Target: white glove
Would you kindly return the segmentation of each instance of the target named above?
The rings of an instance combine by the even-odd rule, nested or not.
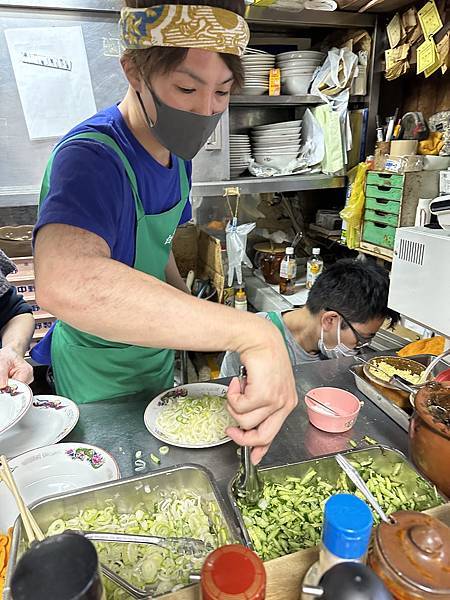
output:
[[[242,262],[250,268],[253,266],[246,253],[247,236],[255,227],[257,223],[250,223],[237,226],[234,218],[232,223],[228,223],[226,229],[226,245],[228,260],[228,287],[232,286],[234,277],[234,272],[236,272],[236,278],[239,285],[242,285]]]

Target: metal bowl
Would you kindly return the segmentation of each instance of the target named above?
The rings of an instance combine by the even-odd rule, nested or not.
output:
[[[420,374],[427,368],[422,364],[411,359],[393,356],[377,356],[368,361],[375,369],[380,362],[384,362],[393,367],[400,370],[408,370],[415,374]],[[387,382],[373,374],[371,367],[368,365],[364,365],[363,370],[364,375],[372,382],[390,389],[398,391],[399,388]]]

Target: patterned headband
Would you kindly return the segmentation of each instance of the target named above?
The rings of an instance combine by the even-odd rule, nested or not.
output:
[[[127,7],[122,9],[120,23],[122,41],[125,47],[131,49],[144,49],[157,46],[164,47],[198,48],[218,52],[242,56],[248,44],[250,35],[249,28],[245,19],[229,10],[216,7],[193,5],[173,5],[169,4],[139,9]]]

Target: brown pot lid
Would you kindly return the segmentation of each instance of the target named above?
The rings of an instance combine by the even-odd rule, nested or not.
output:
[[[263,253],[274,254],[278,254],[283,253],[284,255],[286,248],[287,247],[279,244],[270,245],[272,244],[265,242],[262,243],[259,243],[254,246],[255,251]]]
[[[427,424],[431,428],[450,440],[450,388],[437,382],[433,381],[428,383],[418,391],[415,397],[415,409],[420,416]]]
[[[431,594],[441,595],[445,594],[446,599],[450,597],[450,528],[437,519],[423,513],[408,511],[398,511],[392,515],[395,520],[395,524],[382,523],[378,526],[376,534],[379,550],[392,570],[414,587]]]

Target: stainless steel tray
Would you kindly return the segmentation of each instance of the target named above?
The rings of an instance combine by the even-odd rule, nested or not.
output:
[[[30,509],[42,530],[45,531],[54,520],[60,518],[65,520],[76,516],[80,510],[92,508],[104,508],[105,499],[113,499],[119,512],[131,512],[141,502],[147,502],[153,498],[155,494],[169,490],[189,490],[201,495],[207,501],[215,502],[223,521],[222,525],[227,532],[230,542],[237,542],[242,543],[242,537],[232,517],[229,508],[222,498],[210,472],[202,466],[191,464],[173,466],[169,469],[159,470],[143,476],[129,478],[90,487],[56,496],[47,497],[31,504]],[[26,547],[26,536],[21,526],[21,520],[19,517],[15,523],[3,599],[10,600],[10,582],[13,569],[18,559]]]
[[[358,389],[403,429],[408,433],[409,427],[409,414],[401,408],[384,396],[380,390],[373,386],[374,385],[363,376],[363,366],[356,364],[349,369],[353,374],[355,379],[355,383]],[[435,358],[433,355],[423,354],[407,357],[427,366]],[[442,361],[433,368],[432,375],[436,376],[439,372],[449,367]]]
[[[403,453],[395,449],[380,445],[362,450],[349,450],[341,453],[353,461],[362,462],[370,458],[374,458],[373,467],[383,476],[390,474],[397,463],[403,463],[401,478],[407,486],[417,490],[417,476],[423,480],[424,490],[428,487],[433,488],[433,484],[420,474]],[[262,468],[259,472],[262,481],[279,482],[290,476],[303,477],[312,466],[321,478],[333,485],[335,484],[341,472],[340,468],[334,457],[333,453],[320,458],[303,461],[282,466]],[[241,528],[243,537],[248,547],[253,548],[251,539],[232,491],[232,481],[228,486],[228,497],[233,508],[237,520]],[[439,494],[443,504],[447,501],[445,495]]]

